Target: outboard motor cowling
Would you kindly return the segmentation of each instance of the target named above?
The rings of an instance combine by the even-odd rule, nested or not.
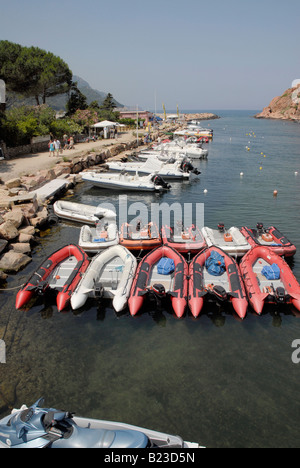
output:
[[[285,289],[282,287],[277,287],[275,291],[275,299],[278,304],[282,304],[286,302]]]

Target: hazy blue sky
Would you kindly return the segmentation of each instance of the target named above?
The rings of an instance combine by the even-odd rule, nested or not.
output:
[[[126,105],[138,105],[143,108],[154,108],[156,99],[157,109],[161,109],[164,101],[167,110],[176,109],[177,103],[181,109],[260,109],[269,103],[272,98],[283,93],[300,74],[300,0],[294,0],[204,0],[50,0],[0,0],[1,10],[1,38],[28,46],[33,45],[50,51],[64,59],[74,73],[89,82],[92,87],[105,92],[111,92],[118,101]]]

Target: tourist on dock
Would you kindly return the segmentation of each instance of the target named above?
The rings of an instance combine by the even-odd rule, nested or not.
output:
[[[69,143],[69,149],[74,149],[74,139],[71,135]]]
[[[49,148],[49,157],[54,156],[55,148],[54,143],[51,139],[48,146]]]
[[[59,140],[57,139],[55,139],[54,142],[55,150],[57,157],[58,157],[61,151],[61,144]]]

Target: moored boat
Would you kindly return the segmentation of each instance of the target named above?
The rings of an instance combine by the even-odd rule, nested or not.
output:
[[[158,174],[154,173],[143,177],[136,173],[135,175],[131,175],[122,172],[114,174],[110,173],[85,172],[81,174],[82,176],[82,180],[92,183],[92,185],[103,189],[115,190],[119,191],[158,192],[168,190],[172,187],[164,181]]]
[[[47,258],[33,274],[27,282],[17,294],[16,301],[16,309],[20,309],[26,305],[35,294],[44,294],[49,289],[57,291],[57,296],[56,301],[58,310],[61,311],[68,305],[72,293],[75,289],[80,280],[82,275],[87,269],[89,264],[89,260],[85,252],[77,245],[70,244],[55,252]]]
[[[282,257],[278,255],[268,247],[264,246],[256,246],[245,255],[240,264],[240,269],[248,296],[250,304],[257,314],[261,315],[265,303],[280,304],[286,304],[293,305],[299,312],[300,308],[300,286],[289,266]]]
[[[256,228],[251,228],[244,226],[240,230],[251,246],[254,247],[258,245],[264,245],[270,248],[277,254],[281,256],[290,257],[296,254],[296,246],[285,236],[275,227],[271,226],[265,229],[262,223],[258,223]]]
[[[211,246],[204,249],[193,259],[189,267],[189,309],[194,317],[198,317],[203,307],[205,300],[211,299],[218,302],[230,301],[235,311],[242,320],[246,315],[248,304],[247,298],[239,267],[235,259],[234,259],[220,248],[215,246]]]
[[[128,302],[130,312],[133,316],[137,314],[142,307],[146,296],[150,294],[160,303],[160,301],[169,297],[171,301],[173,309],[177,317],[181,318],[185,311],[187,304],[188,282],[187,278],[188,274],[188,264],[179,252],[169,247],[163,246],[152,251],[145,256],[139,264],[133,284]]]
[[[43,397],[29,408],[25,404],[19,409],[15,409],[7,416],[0,420],[0,448],[91,448],[114,449],[143,448],[148,449],[171,448],[200,448],[198,443],[184,441],[181,437],[119,422],[100,420],[76,416],[68,411],[42,407]]]
[[[104,250],[93,258],[88,268],[73,294],[71,298],[71,304],[73,311],[83,306],[89,297],[97,298],[99,300],[103,298],[108,298],[113,300],[112,304],[116,312],[120,312],[126,307],[131,287],[137,266],[137,260],[127,249],[119,245],[116,245]]]
[[[117,226],[116,222],[108,219],[105,219],[98,223],[96,228],[85,225],[81,227],[79,238],[79,246],[86,252],[92,253],[96,253],[103,249],[110,247],[119,243],[119,235]]]
[[[62,219],[86,224],[95,226],[101,219],[106,218],[116,218],[116,213],[112,210],[110,210],[100,206],[95,206],[72,202],[64,200],[59,200],[54,203],[53,208],[55,215]]]
[[[208,247],[215,245],[230,255],[237,257],[242,257],[247,251],[251,249],[251,245],[238,228],[234,226],[227,230],[222,222],[218,225],[218,229],[212,229],[208,227],[202,227],[202,233],[206,242]]]
[[[180,222],[180,225],[176,225],[173,229],[168,226],[163,226],[162,231],[162,240],[164,245],[171,247],[181,253],[189,253],[193,254],[197,253],[206,246],[206,242],[201,231],[198,227],[193,225],[188,228],[184,228]]]
[[[162,245],[162,241],[161,236],[158,228],[156,224],[152,222],[147,224],[146,226],[142,226],[140,222],[137,222],[136,227],[128,223],[122,223],[119,239],[119,243],[126,248],[131,251],[152,250]]]

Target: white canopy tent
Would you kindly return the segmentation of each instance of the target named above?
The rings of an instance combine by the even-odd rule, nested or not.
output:
[[[115,122],[113,122],[106,120],[97,123],[91,126],[97,133],[97,129],[103,129],[104,134],[104,138],[109,138],[109,132],[112,128],[117,126],[118,124]]]

